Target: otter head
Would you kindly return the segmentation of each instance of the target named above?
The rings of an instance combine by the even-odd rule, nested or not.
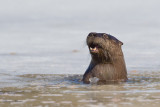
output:
[[[92,32],[87,36],[87,40],[86,40],[90,53],[92,57],[92,60],[94,60],[94,62],[101,63],[112,63],[112,62],[116,57],[120,55],[121,57],[123,54],[121,49],[121,45],[123,45],[123,43],[117,39],[115,37],[105,33],[98,33]]]

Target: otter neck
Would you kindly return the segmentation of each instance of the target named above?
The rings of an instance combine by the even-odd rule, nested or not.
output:
[[[92,64],[96,65],[99,64],[111,64],[112,62],[104,57],[97,57],[93,56],[95,57],[92,56],[92,61],[91,59]]]
[[[95,55],[91,54],[92,60],[91,59],[92,64],[96,65],[99,64],[111,64],[118,63],[120,60],[120,63],[122,59],[120,58],[123,57],[123,54],[119,55],[118,54],[116,55],[117,54],[109,56],[104,57],[106,56],[100,57],[97,55]],[[122,60],[122,62],[123,62],[123,61]]]

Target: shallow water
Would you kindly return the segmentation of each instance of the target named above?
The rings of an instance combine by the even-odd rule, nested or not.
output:
[[[0,3],[0,106],[4,107],[9,106],[15,107],[24,106],[34,106],[39,107],[43,106],[74,107],[76,106],[81,107],[85,106],[92,107],[104,107],[108,106],[115,107],[135,106],[158,107],[160,106],[160,61],[159,63],[160,55],[160,34],[159,30],[160,26],[160,16],[159,12],[160,8],[160,0],[150,0],[136,0],[132,1],[128,0],[115,1],[103,0],[82,0],[78,1],[72,0],[25,0],[27,1],[16,0],[12,1],[6,0]],[[90,56],[85,41],[86,37],[89,32],[103,32],[108,33],[116,37],[124,43],[123,50],[127,67],[129,80],[126,83],[99,85],[93,84],[86,85],[81,82],[82,76],[88,66],[90,61]]]
[[[69,74],[70,75],[48,74],[28,74],[16,76],[15,78],[10,78],[11,81],[6,82],[0,81],[0,85],[4,84],[0,89],[0,106],[10,106],[14,107],[19,106],[34,106],[38,107],[45,106],[45,107],[52,106],[61,106],[76,107],[74,106],[83,107],[85,106],[90,107],[98,106],[102,107],[109,106],[114,107],[118,106],[122,107],[133,106],[154,106],[156,107],[160,105],[160,95],[159,97],[160,89],[160,72],[143,72],[133,71],[128,74],[129,79],[128,82],[122,83],[113,84],[99,85],[94,84],[90,85],[83,84],[81,81],[82,75],[75,75]]]

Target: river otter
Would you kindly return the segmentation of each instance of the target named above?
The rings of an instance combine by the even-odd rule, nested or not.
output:
[[[98,83],[104,83],[113,82],[126,81],[127,79],[127,72],[125,63],[123,53],[121,47],[122,44],[123,46],[123,43],[117,39],[115,37],[105,33],[96,33],[92,32],[87,36],[87,40],[86,41],[92,58],[90,64],[88,68],[83,76],[83,82],[86,83],[91,83],[92,80],[96,81]]]

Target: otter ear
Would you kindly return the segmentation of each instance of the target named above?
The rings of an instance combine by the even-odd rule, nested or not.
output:
[[[123,45],[123,42],[119,41],[119,45]]]

